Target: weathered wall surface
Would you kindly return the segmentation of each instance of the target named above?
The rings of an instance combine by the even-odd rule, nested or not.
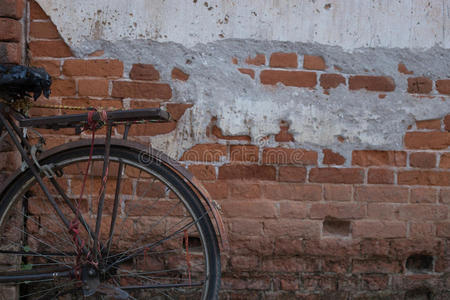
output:
[[[51,102],[63,104],[87,104],[119,108],[164,107],[180,120],[176,123],[136,126],[131,133],[134,138],[154,146],[185,162],[221,205],[230,232],[231,252],[224,262],[224,298],[249,299],[335,296],[344,298],[393,297],[448,297],[450,222],[448,208],[450,200],[449,118],[450,68],[448,1],[318,1],[266,1],[259,5],[245,1],[218,1],[214,2],[184,1],[134,1],[133,5],[123,1],[30,1],[29,57],[32,64],[46,67],[55,80]],[[49,131],[50,146],[78,137]]]

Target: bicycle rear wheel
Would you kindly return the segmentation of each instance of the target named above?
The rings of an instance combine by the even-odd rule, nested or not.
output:
[[[110,152],[104,204],[100,225],[99,242],[95,245],[94,238],[98,212],[99,191],[103,181],[101,177],[105,150],[103,145],[95,145],[85,185],[83,179],[87,168],[90,148],[86,146],[57,153],[40,163],[52,165],[56,175],[53,179],[45,178],[45,182],[62,213],[73,224],[69,230],[43,193],[29,170],[21,174],[0,197],[0,282],[7,275],[14,276],[15,282],[0,283],[0,300],[3,294],[5,299],[76,299],[91,295],[99,298],[110,296],[125,299],[216,299],[220,284],[220,257],[216,235],[206,210],[190,187],[172,169],[149,157],[142,162],[142,154],[136,149],[113,145]],[[66,276],[41,276],[31,280],[29,274],[49,274],[66,272]],[[18,279],[21,274],[28,276],[23,280]],[[84,194],[79,196],[84,185]]]

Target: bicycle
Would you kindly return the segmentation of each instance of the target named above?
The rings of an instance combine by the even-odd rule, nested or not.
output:
[[[0,84],[0,129],[4,129],[21,155],[22,167],[7,180],[0,192],[0,294],[7,293],[7,299],[69,299],[85,297],[116,299],[217,299],[220,285],[220,251],[218,237],[224,235],[223,226],[215,203],[209,200],[206,192],[186,169],[162,153],[127,140],[130,127],[139,122],[170,122],[170,114],[160,109],[148,109],[105,111],[89,108],[87,113],[30,118],[24,112],[34,103],[28,94],[33,91],[35,100],[42,92],[49,97],[51,79],[43,69],[16,67],[8,73],[17,75]],[[90,140],[82,139],[41,152],[45,139],[33,128],[74,128],[78,133],[84,130],[93,132]],[[112,128],[124,127],[122,139],[112,139]],[[106,129],[106,138],[95,138],[95,133],[101,126]],[[38,142],[33,144],[24,136],[25,127],[28,135],[36,134]]]

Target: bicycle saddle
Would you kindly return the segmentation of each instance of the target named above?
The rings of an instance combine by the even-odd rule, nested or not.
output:
[[[45,69],[18,65],[0,65],[0,97],[7,101],[11,101],[24,98],[26,96],[31,96],[27,93],[32,92],[35,101],[42,93],[47,99],[50,95],[50,87],[52,82],[51,78]]]

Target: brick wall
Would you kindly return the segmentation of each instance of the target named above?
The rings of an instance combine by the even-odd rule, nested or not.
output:
[[[223,297],[235,299],[276,299],[336,297],[346,299],[388,298],[421,299],[434,296],[443,299],[450,296],[450,218],[448,207],[450,200],[450,116],[432,120],[419,120],[404,132],[404,149],[354,149],[350,158],[325,147],[321,150],[292,147],[293,138],[287,122],[281,121],[279,133],[255,141],[248,135],[227,136],[213,118],[205,129],[208,142],[193,146],[182,155],[181,160],[205,185],[214,200],[220,203],[230,235],[231,251],[223,260]],[[87,57],[75,58],[46,14],[35,2],[30,1],[28,56],[32,65],[45,67],[55,79],[50,103],[73,105],[91,105],[116,108],[162,107],[171,112],[178,120],[191,105],[177,102],[174,87],[189,82],[189,74],[178,68],[162,70],[151,64],[132,63],[128,66],[115,58],[105,58],[100,50]],[[406,83],[401,85],[392,78],[377,73],[353,74],[344,73],[338,66],[328,66],[323,57],[298,53],[275,52],[270,54],[255,54],[242,61],[234,57],[231,62],[242,73],[236,76],[249,77],[259,84],[276,91],[280,84],[301,89],[312,89],[325,93],[337,88],[355,92],[377,93],[381,102],[392,91],[408,94],[417,99],[447,101],[450,93],[450,79],[416,76],[400,61],[396,67]],[[177,123],[134,126],[130,134],[135,139],[147,142],[147,137],[173,132]],[[49,147],[78,138],[72,131],[43,131],[48,138]],[[33,115],[56,113],[34,109]],[[264,142],[273,138],[277,146]],[[346,137],[340,136],[339,141],[346,144]],[[403,91],[397,86],[407,86]]]

